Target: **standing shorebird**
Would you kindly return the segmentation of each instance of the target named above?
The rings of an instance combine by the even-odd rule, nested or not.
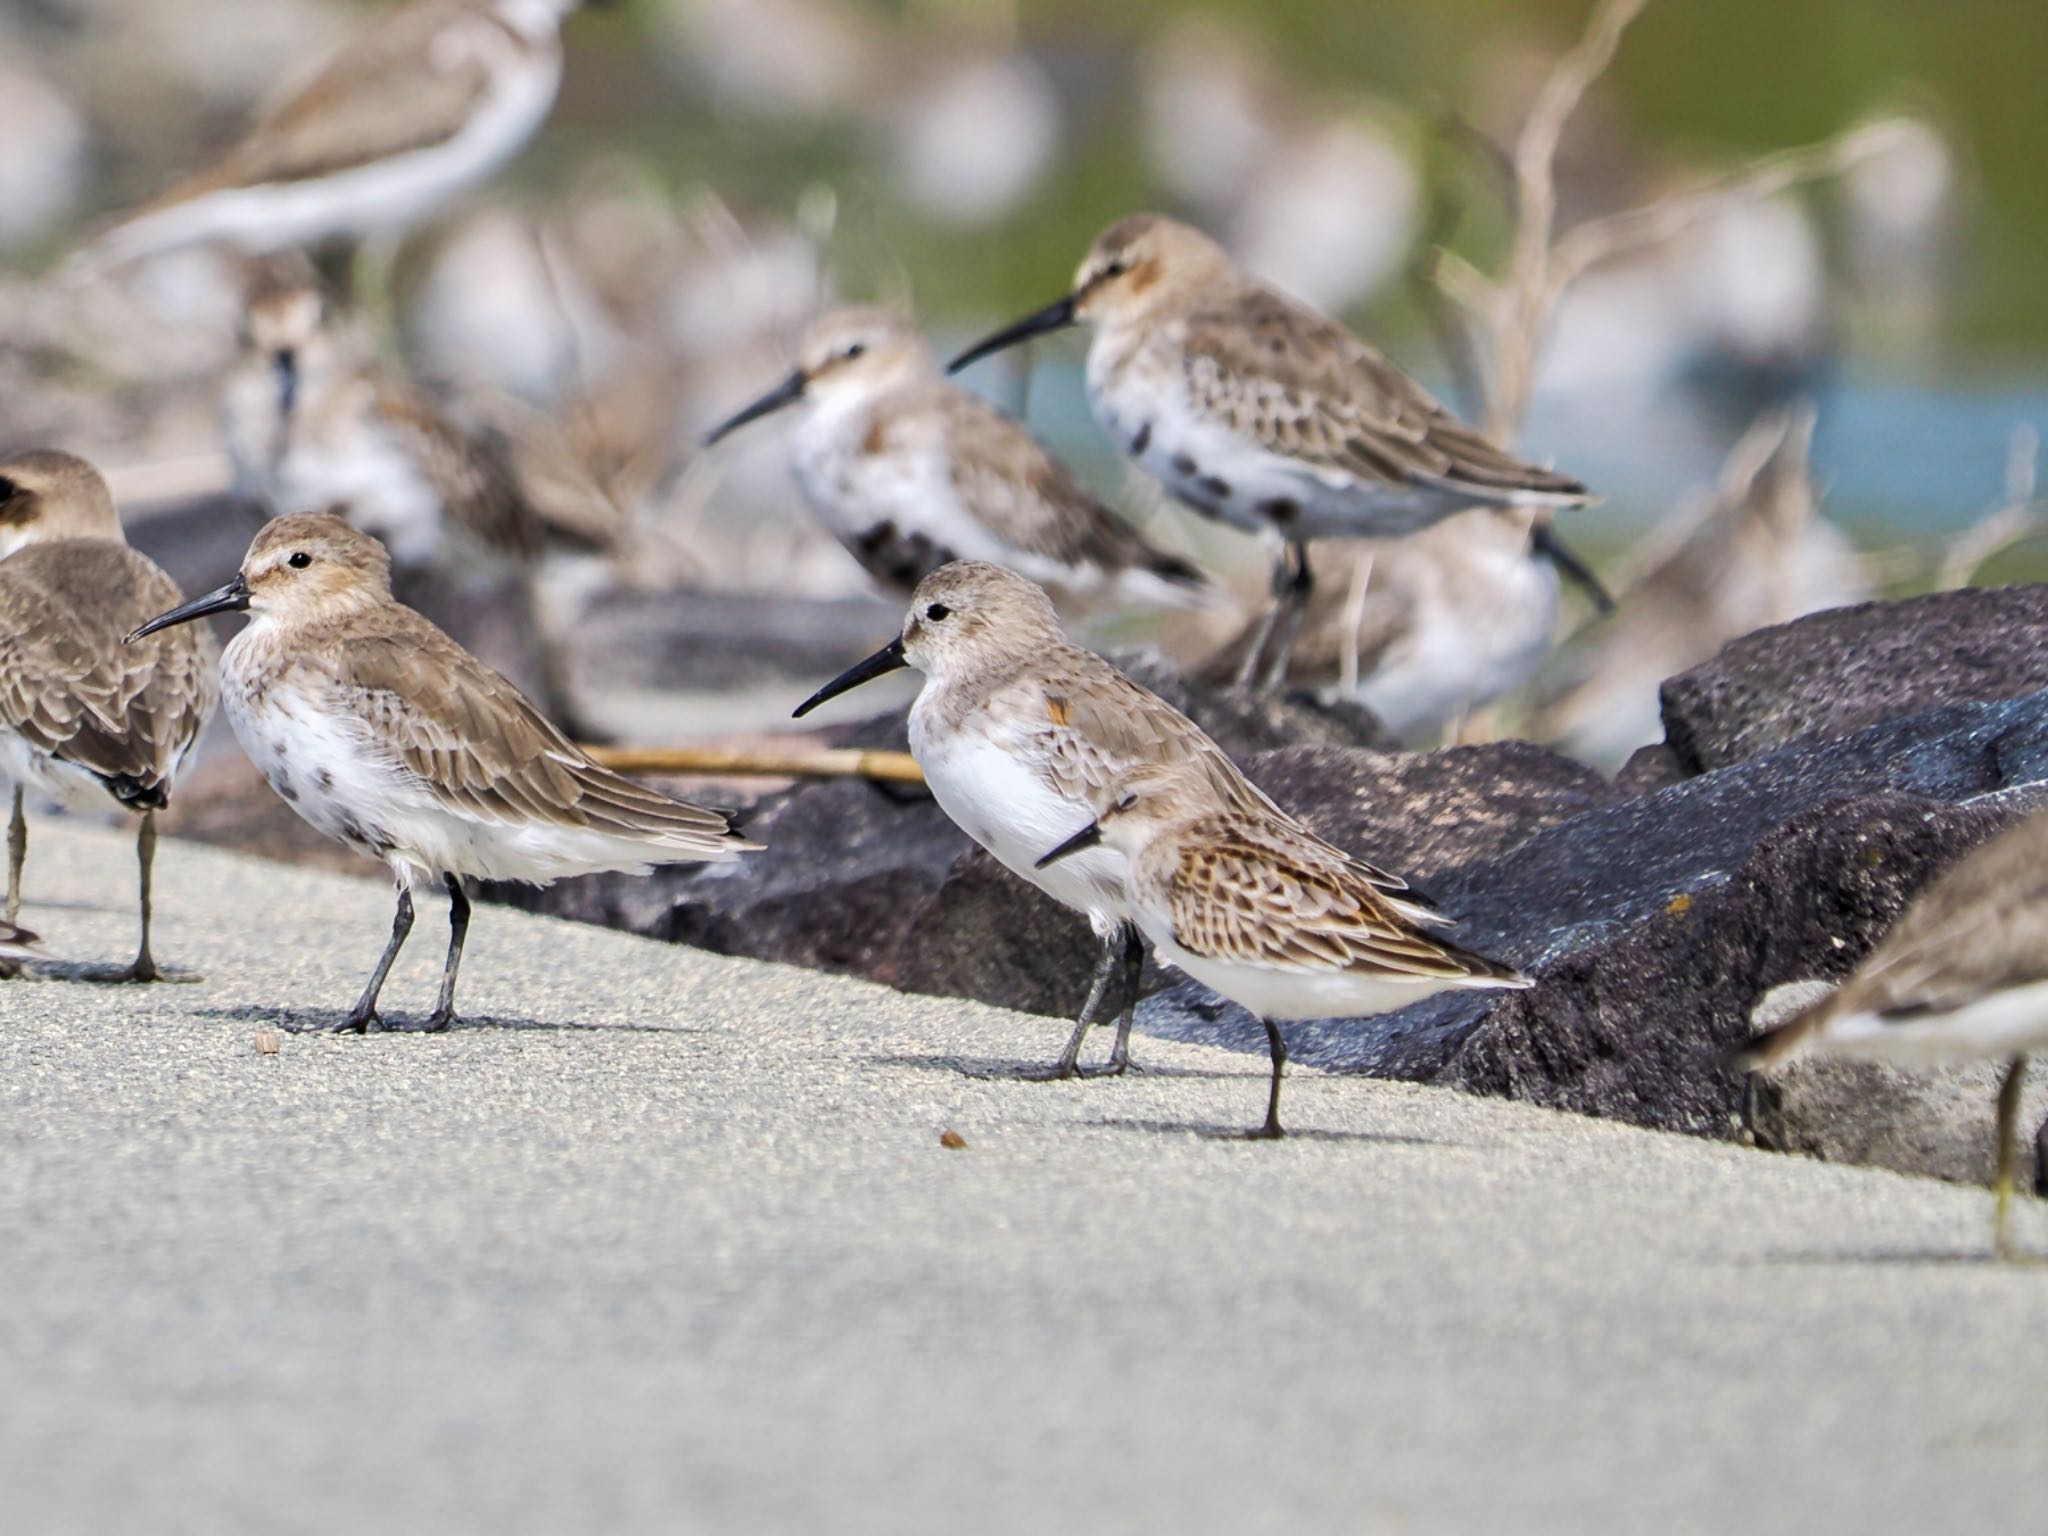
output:
[[[513,686],[391,595],[388,555],[376,542],[334,515],[302,513],[275,519],[258,532],[234,581],[142,624],[130,641],[215,613],[247,610],[252,622],[229,644],[222,661],[226,710],[239,742],[279,795],[319,831],[388,865],[397,883],[397,909],[390,941],[358,1002],[338,1027],[363,1032],[375,1018],[382,984],[412,925],[414,888],[439,880],[451,899],[451,935],[437,1004],[425,1027],[444,1030],[454,1019],[454,987],[470,912],[465,877],[547,884],[563,876],[609,870],[643,873],[653,865],[726,859],[759,847],[733,833],[725,815],[663,796],[596,765]]]
[[[1508,508],[1478,508],[1454,516],[1405,539],[1317,541],[1311,551],[1321,577],[1306,609],[1284,679],[1290,686],[1331,690],[1363,703],[1386,729],[1404,740],[1428,736],[1528,682],[1555,649],[1562,600],[1557,570],[1531,549],[1524,514]],[[1239,676],[1260,636],[1262,621],[1255,619],[1205,663],[1204,674],[1219,680]]]
[[[2048,889],[2041,874],[2048,863],[2048,812],[2038,811],[1977,849],[1930,883],[1850,977],[1835,991],[1757,1038],[1742,1060],[1749,1069],[1770,1075],[1806,1053],[1929,1065],[1991,1058],[2007,1062],[1997,1100],[1994,1255],[2012,1257],[2008,1229],[2021,1090],[2028,1054],[2048,1047]]]
[[[401,572],[428,570],[461,577],[510,575],[538,654],[542,701],[558,720],[575,717],[561,635],[543,610],[533,568],[547,550],[616,551],[630,540],[629,520],[538,414],[501,400],[463,420],[411,383],[376,365],[336,315],[309,264],[289,257],[252,265],[239,357],[222,387],[222,423],[238,496],[269,513],[335,509],[384,544]]]
[[[1141,767],[1113,787],[1098,817],[1036,860],[1045,871],[1107,846],[1124,859],[1127,908],[1160,957],[1260,1017],[1268,1039],[1272,1068],[1266,1119],[1253,1136],[1276,1139],[1284,1135],[1278,1109],[1286,1050],[1279,1021],[1370,1014],[1400,1008],[1446,989],[1523,988],[1532,982],[1512,969],[1426,931],[1446,921],[1434,908],[1387,888],[1384,875],[1269,808],[1219,802],[1209,782],[1182,763]]]
[[[452,198],[490,176],[527,143],[553,106],[562,74],[561,22],[582,0],[414,0],[376,18],[313,77],[269,111],[222,157],[124,217],[99,237],[88,254],[99,263],[123,262],[202,242],[220,242],[253,253],[404,229],[440,211]]]
[[[215,641],[205,629],[160,638],[147,645],[123,645],[123,635],[182,594],[160,567],[127,545],[110,491],[93,466],[68,454],[40,449],[0,463],[0,742],[0,773],[14,784],[6,920],[11,927],[19,911],[27,839],[24,788],[74,809],[103,809],[110,802],[142,814],[138,836],[140,939],[134,961],[118,970],[81,972],[87,979],[143,982],[170,979],[153,958],[150,939],[156,812],[169,804],[172,785],[218,701]]]
[[[1087,394],[1097,423],[1144,469],[1197,512],[1281,541],[1273,572],[1274,607],[1239,680],[1273,686],[1282,678],[1312,583],[1306,543],[1317,536],[1404,536],[1474,505],[1509,505],[1547,510],[1583,504],[1591,498],[1579,482],[1527,463],[1460,422],[1417,384],[1344,327],[1241,272],[1221,246],[1184,223],[1142,213],[1115,223],[1094,240],[1069,294],[969,348],[950,364],[953,372],[994,351],[1079,322],[1094,328],[1086,369]],[[1540,547],[1559,547],[1541,519],[1530,532]]]
[[[1122,858],[1107,848],[1042,869],[1038,857],[1079,820],[1095,815],[1114,782],[1142,764],[1185,762],[1222,802],[1282,814],[1240,774],[1219,746],[1194,723],[1101,658],[1068,642],[1044,590],[990,563],[963,561],[945,566],[919,582],[898,638],[815,693],[794,712],[799,716],[855,686],[907,666],[926,676],[909,719],[910,745],[935,798],[950,818],[1006,867],[1062,904],[1087,915],[1104,948],[1085,1004],[1066,1047],[1046,1076],[1074,1076],[1084,1038],[1120,964],[1121,1012],[1109,1073],[1124,1071],[1144,949],[1124,894]],[[1406,890],[1401,882],[1374,872],[1391,893]]]
[[[1155,548],[1105,507],[1028,430],[945,378],[926,343],[906,317],[881,309],[848,309],[829,314],[812,324],[801,343],[798,367],[785,381],[719,425],[705,439],[707,447],[741,426],[795,404],[804,408],[791,445],[795,475],[816,515],[881,586],[904,598],[933,570],[956,559],[986,559],[1063,593],[1079,596],[1107,587],[1137,598],[1178,598],[1204,581],[1192,564]]]

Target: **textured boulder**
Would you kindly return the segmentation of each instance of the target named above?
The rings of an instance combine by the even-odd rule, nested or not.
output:
[[[1497,856],[1463,863],[1428,882],[1441,903],[1464,918],[1460,940],[1532,970],[1540,984],[1526,992],[1451,993],[1375,1019],[1290,1025],[1290,1046],[1297,1059],[1324,1067],[1414,1078],[1700,1135],[1744,1135],[1747,1083],[1727,1062],[1749,1035],[1748,1014],[1767,989],[1789,980],[1845,974],[1930,876],[2023,812],[2031,792],[1999,793],[2048,778],[2048,693],[2006,703],[1947,708],[1832,740],[1814,740],[1559,822]],[[1898,1091],[1918,1104],[1909,1118],[1892,1101],[1849,1116],[1822,1091],[1763,1090],[1757,1128],[1766,1141],[1959,1178],[1982,1173],[1984,1100],[1952,1081],[1898,1076]],[[1257,1048],[1263,1040],[1255,1023],[1186,981],[1148,1001],[1140,1019],[1151,1031]],[[1924,1127],[1903,1140],[1886,1130],[1887,1116]],[[1821,1085],[1839,1068],[1827,1063],[1806,1070]]]
[[[1700,772],[1759,756],[1804,737],[1845,735],[1880,722],[1966,702],[2011,700],[2048,687],[2048,585],[1953,591],[1828,611],[1748,634],[1724,647],[1712,660],[1664,682],[1661,693],[1667,747],[1686,772]]]

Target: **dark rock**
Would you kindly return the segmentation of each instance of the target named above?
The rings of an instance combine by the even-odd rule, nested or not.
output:
[[[1870,947],[1929,876],[2020,814],[2031,795],[1995,793],[2048,778],[2048,693],[2012,701],[1941,709],[1841,738],[1812,741],[1561,821],[1494,857],[1460,864],[1429,884],[1446,909],[1464,916],[1459,940],[1522,966],[1540,979],[1530,991],[1450,993],[1380,1018],[1289,1025],[1290,1053],[1311,1065],[1443,1083],[1672,1130],[1730,1137],[1741,1132],[1745,1082],[1727,1059],[1749,1037],[1748,1013],[1767,989],[1793,979],[1844,974]],[[1188,981],[1146,1002],[1140,1021],[1151,1032],[1264,1049],[1257,1024]],[[1803,1146],[1845,1145],[1854,1135],[1810,1120],[1776,1128],[1781,1142]],[[1974,1126],[1984,1105],[1952,1095],[1930,1115]],[[1951,1158],[1915,1165],[1915,1170],[1968,1176]]]
[[[906,933],[897,957],[894,983],[905,990],[971,998],[1034,1013],[1073,1017],[1084,1002],[1099,948],[1086,918],[1043,895],[977,846],[962,854]]]
[[[1801,738],[1846,735],[1875,724],[1954,704],[2014,699],[2048,687],[2048,585],[1967,589],[1832,610],[1754,632],[1727,645],[1713,659],[1664,683],[1661,694],[1667,746],[1687,773],[1701,772],[1763,755]]]
[[[901,605],[866,596],[778,603],[753,593],[610,591],[596,598],[579,620],[581,646],[591,655],[605,657],[609,681],[643,689],[673,688],[679,678],[700,690],[780,689],[791,692],[791,708],[811,690],[886,643],[902,621]]]

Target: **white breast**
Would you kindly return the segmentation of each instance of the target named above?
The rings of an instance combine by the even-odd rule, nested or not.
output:
[[[1468,555],[1479,566],[1460,573],[1460,589],[1427,592],[1417,607],[1415,627],[1385,654],[1380,665],[1359,683],[1358,696],[1393,733],[1404,736],[1436,728],[1462,713],[1513,691],[1533,676],[1553,649],[1560,599],[1558,574],[1550,562],[1530,559],[1518,545],[1475,546]]]
[[[1089,824],[1093,810],[1058,793],[1046,776],[1034,767],[1023,748],[976,729],[943,732],[932,730],[922,708],[929,684],[911,714],[911,746],[935,798],[951,820],[1013,872],[1064,904],[1087,914],[1100,934],[1125,917],[1123,856],[1099,846],[1039,870],[1035,861]]]

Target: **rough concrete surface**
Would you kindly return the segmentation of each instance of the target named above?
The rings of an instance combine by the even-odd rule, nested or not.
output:
[[[0,985],[0,1493],[8,1532],[835,1531],[1853,1532],[2039,1529],[2048,1518],[2048,1271],[1984,1263],[1989,1201],[1981,1192],[1663,1135],[1412,1085],[1300,1073],[1287,1090],[1296,1139],[1274,1146],[1222,1138],[1259,1114],[1263,1061],[1209,1047],[1147,1041],[1148,1076],[1057,1085],[966,1076],[959,1066],[1049,1058],[1060,1024],[480,907],[463,992],[472,1019],[446,1036],[284,1034],[276,1055],[257,1053],[259,1029],[331,1021],[351,1000],[389,925],[385,887],[167,842],[159,859],[160,956],[204,968],[205,983],[135,991],[40,979]],[[61,958],[124,957],[131,937],[128,836],[39,822],[32,837],[27,918]],[[429,1006],[445,909],[429,900],[386,1000],[401,1019]],[[2048,1213],[2028,1201],[2017,1231],[2048,1252]]]

